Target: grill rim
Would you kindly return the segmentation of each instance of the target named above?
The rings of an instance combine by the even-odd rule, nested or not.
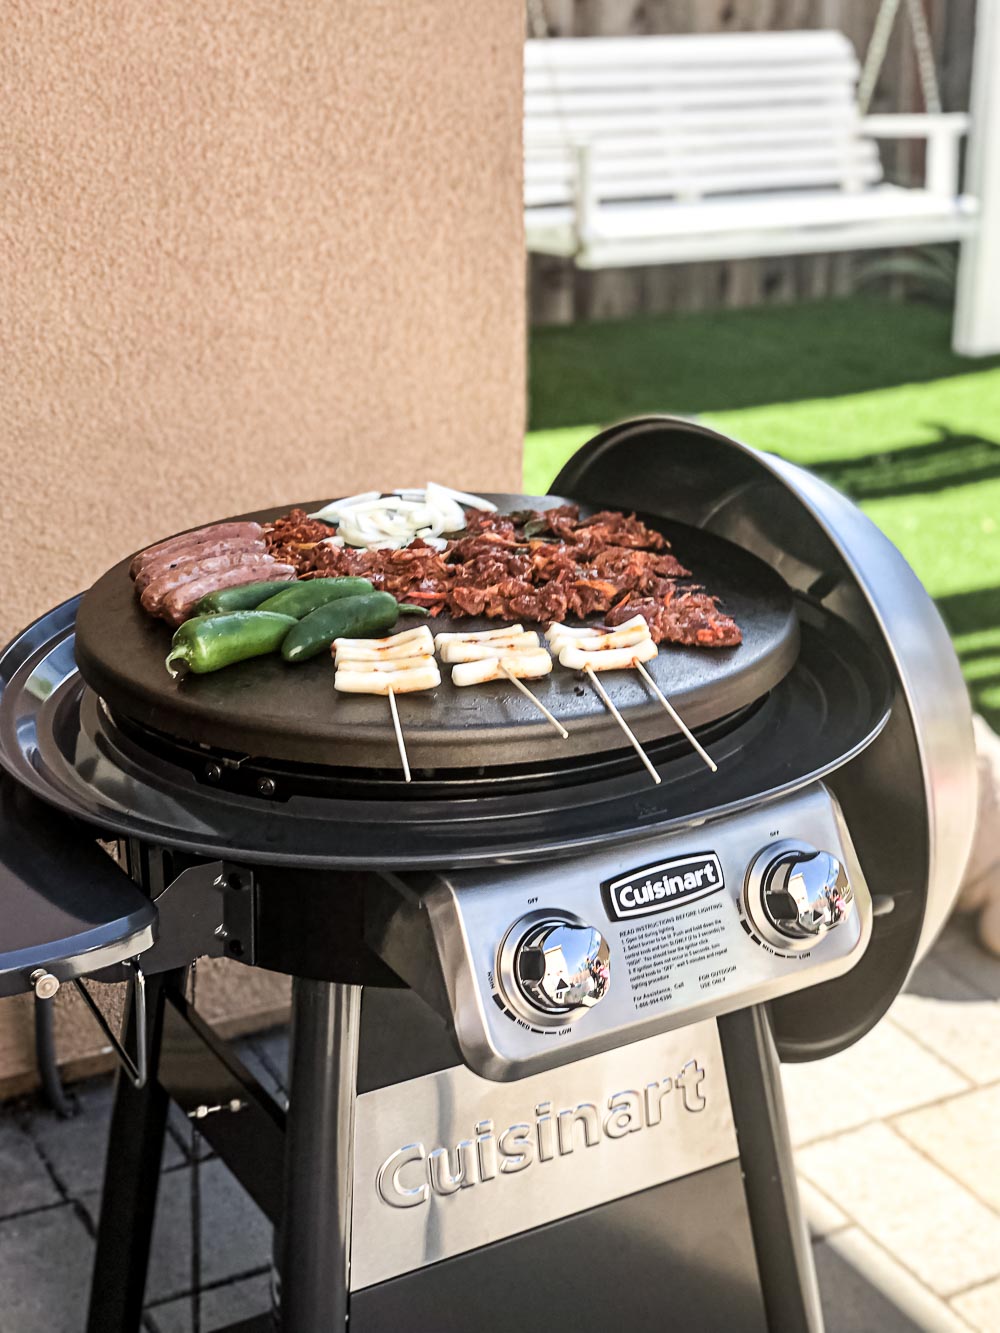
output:
[[[864,715],[847,742],[831,740],[835,731],[847,735],[841,716],[831,728],[829,699],[821,697],[808,714],[822,729],[827,750],[823,763],[796,763],[761,746],[720,767],[740,790],[729,800],[692,755],[664,766],[665,787],[653,788],[641,770],[627,778],[561,788],[562,806],[538,810],[521,798],[474,795],[451,801],[339,801],[294,799],[284,804],[243,797],[198,785],[189,773],[153,787],[148,768],[139,777],[114,767],[106,750],[85,751],[78,700],[97,701],[72,667],[71,644],[76,598],[35,621],[0,656],[0,764],[45,801],[99,828],[210,859],[235,858],[250,863],[333,869],[416,869],[482,865],[579,855],[599,843],[634,841],[701,822],[777,798],[832,773],[872,743],[889,720],[893,685],[884,660],[848,626],[816,606],[800,605],[806,659],[815,656],[825,672],[842,660],[842,683]],[[749,720],[774,728],[797,691],[815,688],[816,673],[801,659]],[[34,727],[45,745],[59,747],[51,726],[59,709],[64,741],[91,775],[89,781],[74,769],[54,775],[31,734]],[[62,653],[63,678],[43,701],[25,687],[31,675]],[[92,774],[103,764],[120,798],[118,809],[98,802]],[[703,803],[677,814],[663,803],[682,786],[685,792],[709,792]],[[142,813],[140,796],[157,807],[155,821]],[[188,817],[189,826],[169,825],[170,814]],[[32,709],[17,722],[17,699]],[[741,728],[731,734],[737,751]],[[220,825],[220,810],[231,823]]]

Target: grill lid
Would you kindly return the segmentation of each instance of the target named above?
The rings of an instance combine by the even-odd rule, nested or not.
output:
[[[82,599],[76,624],[76,657],[82,677],[119,717],[179,740],[264,759],[347,769],[394,769],[398,763],[387,703],[382,697],[336,695],[329,656],[291,667],[278,656],[241,663],[209,676],[171,680],[163,665],[172,632],[140,609],[125,560],[107,572]],[[700,649],[665,645],[647,668],[690,726],[712,724],[760,699],[782,679],[796,660],[800,632],[792,596],[781,578],[762,561],[723,539],[659,517],[647,522],[666,535],[678,557],[721,603],[743,630],[743,644],[737,649]],[[530,683],[538,698],[568,727],[570,739],[563,742],[511,685],[501,682],[463,689],[453,687],[446,668],[439,689],[397,699],[411,765],[416,770],[482,769],[558,761],[622,749],[622,734],[587,681],[557,665],[550,676]],[[615,672],[602,681],[640,739],[653,744],[677,731],[636,672]],[[504,511],[559,505],[559,497],[489,496]],[[498,622],[468,618],[453,622],[442,616],[429,621],[433,631],[495,627]],[[242,516],[265,522],[288,510],[286,506]]]

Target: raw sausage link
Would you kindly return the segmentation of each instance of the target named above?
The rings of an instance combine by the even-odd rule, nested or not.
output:
[[[181,534],[147,548],[135,555],[130,565],[130,573],[133,578],[153,559],[168,553],[173,553],[185,546],[243,537],[258,538],[263,537],[263,529],[260,524],[250,521],[234,521],[210,525]]]
[[[179,625],[191,616],[194,606],[201,598],[218,589],[266,579],[270,581],[291,580],[297,575],[294,567],[286,564],[260,562],[240,566],[198,578],[176,589],[165,598],[160,614],[173,625]]]
[[[135,579],[136,588],[140,593],[151,583],[174,569],[191,562],[242,552],[268,553],[266,543],[263,539],[239,539],[201,543],[182,548],[175,553],[160,557],[144,565]]]
[[[158,615],[167,596],[177,589],[201,577],[249,565],[256,568],[263,564],[274,564],[273,558],[265,553],[235,551],[203,559],[188,560],[149,583],[142,592],[140,600],[143,609],[153,616]]]

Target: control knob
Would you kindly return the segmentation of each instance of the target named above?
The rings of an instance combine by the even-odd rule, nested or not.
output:
[[[762,853],[751,868],[745,902],[748,914],[762,936],[778,948],[798,950],[811,946],[846,919],[853,909],[853,891],[845,869],[835,856],[801,843],[779,844]]]
[[[573,919],[550,918],[533,923],[521,940],[513,956],[513,979],[519,993],[533,1009],[545,1014],[566,1016],[574,1009],[591,1007],[602,999],[610,986],[610,950],[607,942],[597,930]]]

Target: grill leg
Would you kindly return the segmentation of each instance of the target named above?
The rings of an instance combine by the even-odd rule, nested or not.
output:
[[[292,1333],[326,1333],[345,1328],[348,1310],[351,1209],[353,1176],[353,1151],[361,988],[311,980],[294,980],[291,1067],[285,1165],[285,1201],[279,1259],[282,1327]]]
[[[183,985],[182,970],[148,977],[146,991],[149,1026],[149,1078],[144,1088],[136,1089],[123,1071],[119,1071],[109,1137],[86,1333],[137,1333],[140,1326],[169,1098],[156,1079],[162,1035],[165,990],[172,985]],[[129,1012],[127,1042],[131,1048],[135,1038],[133,1007]]]
[[[766,1008],[759,1006],[720,1017],[718,1025],[744,1177],[744,1184],[768,1326],[775,1333],[823,1333],[823,1318],[810,1240],[801,1210],[780,1079],[780,1068]]]

